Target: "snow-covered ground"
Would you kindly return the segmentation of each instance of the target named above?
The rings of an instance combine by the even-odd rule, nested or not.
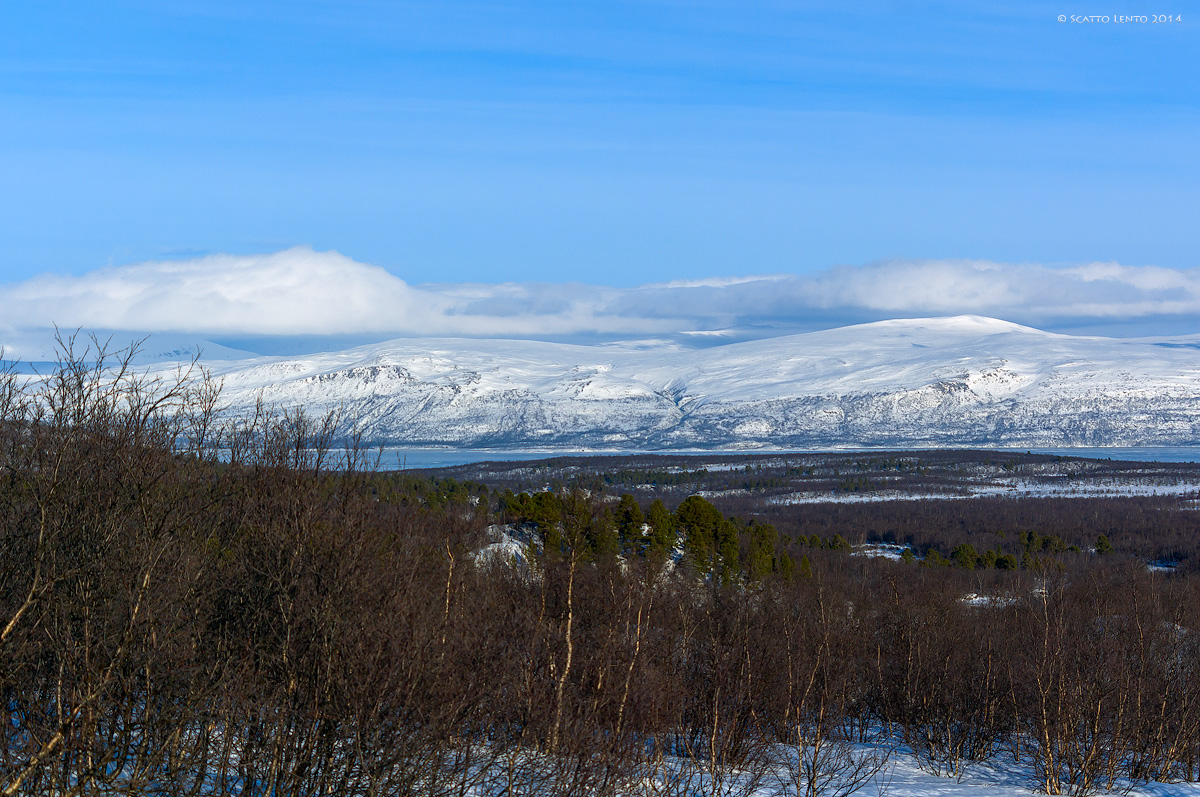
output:
[[[1002,755],[991,763],[968,765],[961,779],[932,775],[920,769],[913,755],[900,752],[893,756],[894,765],[888,782],[872,784],[859,793],[866,797],[921,797],[925,795],[941,795],[948,797],[1026,797],[1037,788],[1034,779],[1028,768],[1005,761]],[[1200,784],[1190,783],[1165,784],[1161,783],[1123,784],[1120,793],[1161,797],[1178,797],[1200,795]]]
[[[976,483],[965,480],[944,492],[930,491],[906,491],[891,489],[881,489],[853,492],[835,491],[813,492],[800,492],[768,498],[767,503],[782,505],[837,503],[857,503],[914,500],[958,500],[989,496],[1020,498],[1080,498],[1146,496],[1186,496],[1200,494],[1200,483],[1193,481],[1164,482],[1127,479],[1088,480],[1083,481],[1022,479]]]
[[[1040,792],[1027,757],[1021,762],[1014,762],[1008,753],[1001,752],[985,763],[967,763],[959,776],[935,775],[920,767],[917,757],[906,748],[882,744],[855,744],[850,747],[851,755],[886,762],[853,793],[865,797],[1027,797]],[[769,753],[770,764],[756,767],[756,777],[733,769],[723,771],[714,786],[705,763],[666,758],[629,788],[618,790],[622,797],[650,797],[654,795],[740,797],[794,797],[796,790],[789,782],[796,767],[796,751],[778,746]],[[1200,794],[1200,783],[1117,782],[1115,791],[1097,790],[1096,795],[1119,794],[1137,797],[1195,797]],[[488,785],[478,784],[466,792],[472,797],[499,797],[505,793],[503,786],[496,782]],[[526,772],[530,781],[538,779],[546,764],[528,756],[515,769]],[[831,788],[823,794],[846,797],[843,791]],[[542,792],[524,790],[518,787],[515,793],[531,796]],[[552,786],[545,794],[553,794]]]
[[[487,528],[489,542],[474,553],[475,560],[482,565],[493,562],[519,564],[525,564],[532,545],[537,550],[537,544],[534,536],[520,530],[514,525],[494,525]]]
[[[900,561],[905,551],[911,551],[910,546],[904,544],[877,542],[872,542],[856,546],[850,555],[874,558],[883,558],[895,561]]]

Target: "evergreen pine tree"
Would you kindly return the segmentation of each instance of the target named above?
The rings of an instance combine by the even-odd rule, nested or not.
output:
[[[726,522],[718,509],[702,497],[694,495],[684,500],[677,509],[675,514],[684,537],[684,547],[696,568],[703,573],[715,569],[724,569],[717,557],[724,554],[725,535],[731,533],[734,539],[733,545],[736,559],[736,529],[731,528],[728,532],[720,527]]]
[[[775,528],[772,524],[762,524],[752,520],[746,530],[750,539],[746,572],[748,580],[755,581],[762,579],[775,569],[775,549],[778,542],[778,535]]]
[[[676,530],[675,519],[671,512],[667,509],[661,500],[656,499],[649,508],[646,519],[650,529],[650,548],[664,554],[674,548],[676,541]]]
[[[796,564],[786,551],[780,554],[776,560],[776,566],[778,574],[785,582],[790,583],[796,578]]]
[[[643,527],[645,520],[642,511],[635,498],[627,493],[622,495],[615,513],[615,520],[618,533],[623,544],[627,546],[640,542],[643,537]]]
[[[722,520],[715,531],[714,540],[717,555],[717,559],[714,563],[719,571],[723,585],[729,585],[739,570],[739,540],[736,526],[730,520]]]
[[[926,553],[921,565],[927,567],[948,567],[952,565],[953,561],[942,556],[936,548],[931,547]]]
[[[585,534],[588,551],[593,555],[599,556],[614,555],[620,551],[620,540],[617,529],[607,508],[605,508],[595,517],[590,519],[587,523]]]
[[[970,543],[962,543],[955,548],[951,554],[951,559],[956,566],[966,569],[975,569],[978,561],[978,556],[974,546]]]

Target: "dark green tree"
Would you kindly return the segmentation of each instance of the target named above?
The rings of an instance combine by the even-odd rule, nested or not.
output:
[[[702,572],[707,572],[714,567],[715,559],[719,546],[717,536],[718,528],[724,521],[723,516],[717,508],[701,496],[690,496],[681,503],[675,513],[679,528],[684,537],[684,549],[697,569]],[[734,544],[736,550],[736,530],[733,530]]]
[[[714,533],[714,540],[716,557],[713,563],[713,571],[720,577],[722,585],[729,585],[738,574],[740,569],[739,554],[739,537],[736,525],[731,520],[723,519],[717,526]]]
[[[617,527],[609,511],[606,507],[597,512],[593,512],[587,521],[585,528],[585,536],[588,553],[594,556],[608,556],[618,554],[621,549],[621,542]]]
[[[828,543],[828,547],[830,550],[846,552],[851,552],[852,548],[848,541],[840,534],[836,534]]]
[[[796,578],[796,564],[786,551],[780,553],[776,560],[777,573],[783,581],[790,583]]]
[[[660,500],[656,499],[649,508],[646,519],[650,528],[649,535],[649,548],[661,554],[668,552],[675,546],[676,538],[676,527],[675,518]]]
[[[775,571],[775,552],[778,541],[778,535],[775,527],[771,524],[758,523],[752,520],[746,531],[749,541],[745,571],[748,581],[758,581]]]
[[[633,496],[627,493],[622,495],[615,512],[615,524],[622,544],[626,546],[639,546],[644,537],[643,527],[646,521],[639,505]]]
[[[931,547],[926,553],[921,565],[927,567],[948,567],[952,565],[953,561],[942,556],[936,548]]]
[[[966,569],[976,569],[979,558],[974,546],[970,543],[962,543],[955,547],[951,554],[951,559],[956,566]]]

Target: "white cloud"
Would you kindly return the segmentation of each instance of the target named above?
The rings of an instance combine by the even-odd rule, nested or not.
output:
[[[565,283],[436,284],[412,285],[381,268],[329,252],[295,248],[272,254],[248,256],[220,255],[189,260],[152,262],[99,270],[78,277],[48,276],[0,287],[0,314],[11,338],[17,331],[50,327],[183,333],[215,337],[322,335],[544,337],[683,335],[733,328],[788,330],[891,317],[969,313],[999,317],[1044,328],[1200,314],[1200,271],[1095,263],[1056,268],[1037,264],[1007,264],[968,260],[886,261],[855,267],[843,266],[808,275],[745,276],[662,283],[627,288]]]
[[[76,277],[46,276],[4,288],[1,301],[8,317],[25,326],[45,325],[49,321],[70,327],[213,333],[282,334],[331,333],[353,329],[379,331],[397,324],[414,326],[435,309],[422,302],[409,286],[379,267],[357,263],[336,253],[318,253],[308,249],[292,249],[273,254],[254,256],[219,255],[184,261],[154,262],[104,269]]]

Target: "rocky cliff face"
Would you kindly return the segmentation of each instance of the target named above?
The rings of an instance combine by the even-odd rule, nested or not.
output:
[[[225,380],[224,403],[234,411],[246,410],[261,395],[267,402],[319,412],[342,405],[356,418],[367,439],[377,443],[474,447],[551,446],[616,449],[953,445],[1050,446],[1188,445],[1200,442],[1200,340],[1134,340],[1062,336],[979,316],[885,322],[695,350],[664,344],[581,346],[522,341],[404,340],[319,355],[214,363]]]

